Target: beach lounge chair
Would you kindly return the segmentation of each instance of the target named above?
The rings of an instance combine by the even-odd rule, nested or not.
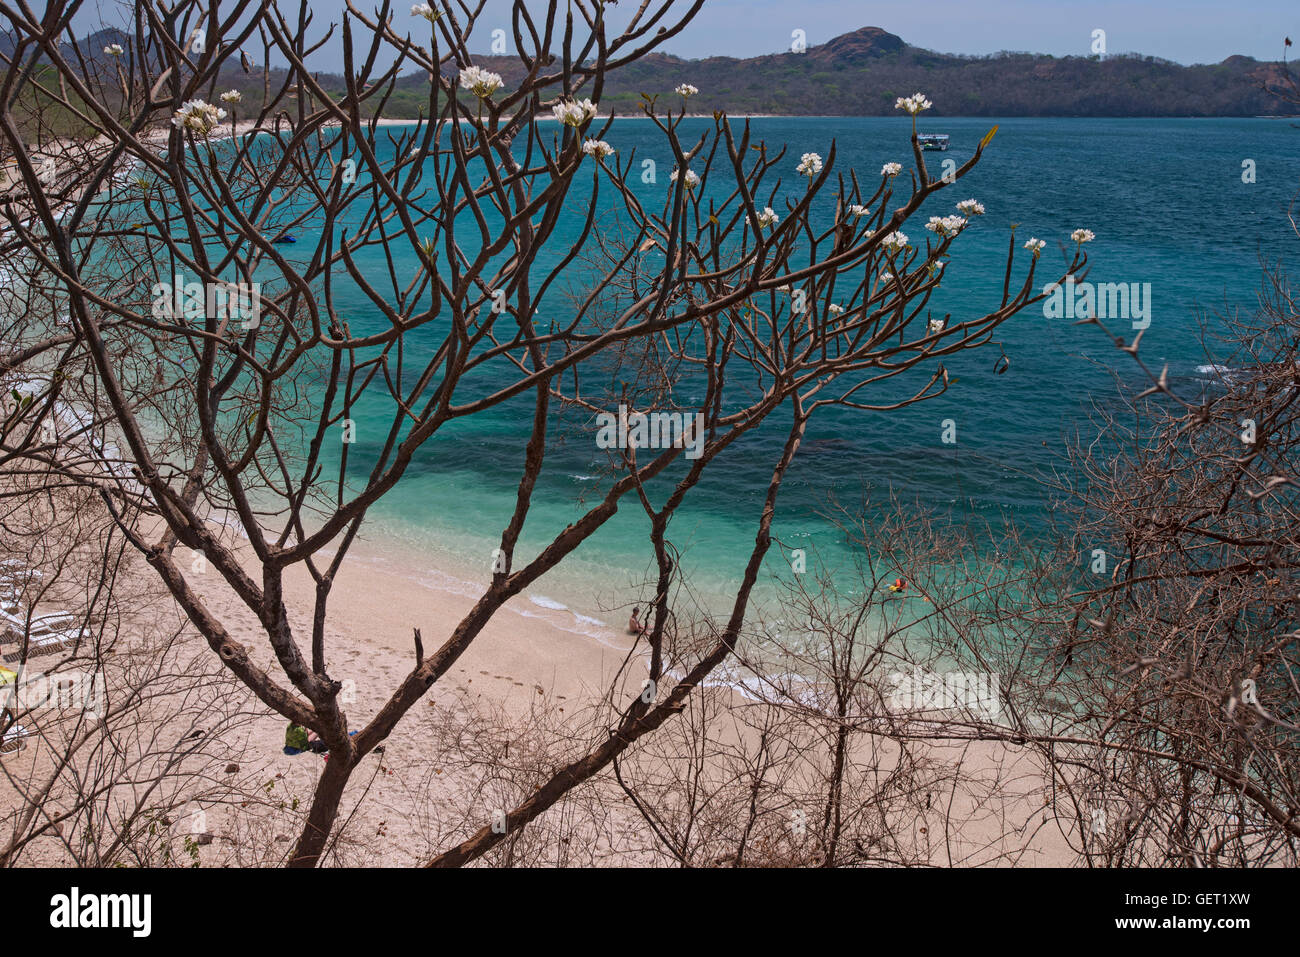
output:
[[[18,567],[14,567],[14,562],[0,562],[0,583],[6,590],[15,592],[26,585],[29,581],[38,580],[43,577],[39,570],[26,570],[19,562]]]
[[[31,736],[31,730],[22,725],[15,724],[8,731],[4,732],[3,737],[0,741],[0,753],[9,753],[22,750],[26,745],[25,739]]]
[[[27,613],[18,603],[0,602],[0,629],[13,633],[18,638],[24,634],[37,635],[45,635],[60,629],[65,629],[76,622],[75,616],[62,612],[31,617],[29,626]]]
[[[29,569],[22,561],[15,559],[0,560],[0,598],[6,604],[18,602],[21,592],[31,580],[40,580],[44,574],[38,569]]]
[[[27,645],[27,660],[57,654],[75,647],[78,641],[87,636],[84,631],[57,631],[42,635],[30,635]],[[11,663],[17,662],[22,659],[22,650],[20,642],[19,646],[3,655],[5,661]]]

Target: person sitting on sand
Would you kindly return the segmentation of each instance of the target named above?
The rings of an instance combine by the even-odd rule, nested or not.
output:
[[[283,751],[287,755],[298,755],[309,749],[309,730],[302,726],[290,721],[286,731]]]
[[[639,607],[634,605],[628,624],[628,633],[640,637],[644,636],[647,630],[647,626],[639,621]]]
[[[306,728],[291,721],[286,731],[284,751],[285,755],[296,755],[308,751],[315,753],[324,753],[328,751],[328,747],[322,739],[317,735]]]

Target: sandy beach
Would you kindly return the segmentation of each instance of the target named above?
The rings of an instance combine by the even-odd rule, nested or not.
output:
[[[346,854],[348,864],[410,865],[423,862],[431,849],[410,832],[424,820],[420,800],[464,806],[463,779],[428,772],[433,756],[449,757],[434,741],[434,728],[473,723],[470,712],[492,716],[496,724],[516,722],[516,736],[541,709],[570,724],[570,734],[580,739],[633,646],[633,638],[612,626],[585,634],[574,630],[570,612],[537,606],[524,595],[512,600],[493,618],[467,652],[386,741],[384,754],[367,757],[361,770],[382,769],[369,789],[357,778],[347,795],[352,835],[370,836]],[[365,724],[415,663],[412,628],[420,628],[426,653],[435,647],[473,603],[472,568],[400,568],[374,543],[349,554],[333,587],[327,635],[330,676],[345,681],[344,706],[353,729]],[[938,843],[939,809],[911,829],[919,852],[934,864],[946,864],[949,854],[966,863],[992,862],[1016,847],[1014,862],[1030,865],[1062,863],[1067,849],[1039,796],[1043,781],[1030,760],[1015,748],[994,742],[935,744],[929,759],[953,772],[960,767],[970,780],[953,797],[957,815],[968,818],[962,832]],[[283,755],[284,718],[268,712],[252,723],[240,754],[240,773],[252,780],[277,780],[288,793],[306,794],[324,764],[320,755]],[[227,586],[212,570],[186,575],[210,608],[273,674],[277,667],[263,632]],[[239,838],[250,825],[226,809],[207,814],[207,826],[217,837],[201,851],[204,864],[232,861]],[[296,635],[308,635],[314,585],[307,575],[294,575],[286,581],[286,596]],[[639,833],[650,843],[645,824],[621,794],[610,793],[614,817],[594,839],[614,843],[617,832]],[[295,833],[292,814],[275,822],[278,851],[286,852]],[[639,653],[622,679],[623,694],[632,694],[646,668]],[[744,703],[744,694],[719,681],[708,692],[733,706]],[[885,766],[898,757],[889,741],[865,744]],[[654,858],[629,852],[625,844],[608,863],[652,863]],[[153,572],[142,564],[137,571],[146,578]],[[245,544],[239,551],[248,559],[252,550]],[[185,548],[176,551],[184,568]]]
[[[395,866],[420,864],[528,793],[528,782],[549,774],[563,755],[599,739],[610,718],[602,704],[614,684],[617,698],[630,701],[646,671],[646,661],[636,652],[620,675],[634,639],[611,626],[579,632],[568,610],[540,606],[521,595],[492,619],[466,653],[405,717],[378,751],[363,759],[343,800],[344,835],[326,863]],[[208,703],[187,716],[193,734],[223,729],[203,750],[216,788],[169,818],[173,839],[205,866],[283,863],[302,824],[306,803],[329,758],[314,753],[284,754],[286,721],[221,672],[211,651],[181,614],[141,556],[132,554],[122,587],[141,616],[123,634],[179,631],[184,649],[213,670],[200,686]],[[328,674],[345,685],[340,698],[352,729],[366,725],[415,664],[413,629],[420,628],[426,655],[438,646],[473,603],[473,568],[411,568],[370,542],[345,560],[332,591],[326,637]],[[1043,778],[1027,755],[998,742],[938,742],[922,750],[935,788],[961,770],[962,781],[944,801],[899,826],[912,835],[907,853],[924,862],[1055,864],[1069,858],[1056,823],[1041,801]],[[529,826],[537,842],[554,844],[580,833],[586,850],[608,864],[665,864],[643,819],[607,776],[600,776],[579,801],[598,802],[600,815],[552,814]],[[287,687],[263,629],[216,572],[181,546],[173,555],[204,604],[249,651],[251,658]],[[305,655],[309,652],[313,581],[303,573],[285,580],[290,623]],[[38,741],[4,760],[8,775],[39,778],[58,750]],[[694,693],[707,697],[720,716],[753,700],[721,679]],[[858,759],[884,773],[900,759],[893,741],[866,739]],[[716,728],[715,748],[752,748],[755,733],[725,719]],[[251,545],[227,525],[221,533],[250,571],[255,571]],[[38,841],[29,853],[32,862],[58,860],[61,846],[53,836]],[[653,742],[637,767],[671,769],[673,760]],[[666,743],[694,723],[683,717],[658,732]],[[539,726],[564,746],[534,752]],[[940,835],[946,813],[964,821],[959,833]],[[179,730],[164,720],[156,730],[165,738]],[[550,863],[583,863],[561,857]]]

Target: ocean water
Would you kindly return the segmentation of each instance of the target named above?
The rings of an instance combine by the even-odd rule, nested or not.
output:
[[[1032,235],[1048,240],[1038,270],[1038,285],[1060,276],[1071,229],[1092,228],[1090,281],[1151,284],[1151,319],[1142,354],[1157,370],[1167,363],[1172,380],[1194,390],[1208,366],[1225,360],[1202,349],[1197,320],[1215,323],[1214,312],[1256,309],[1263,257],[1291,260],[1299,242],[1287,223],[1287,209],[1300,185],[1300,131],[1286,121],[1261,119],[938,119],[920,123],[921,131],[950,133],[951,150],[924,154],[932,176],[941,176],[945,159],[963,163],[995,121],[999,129],[977,169],[935,199],[906,229],[914,243],[923,242],[925,217],[952,212],[952,203],[973,196],[988,210],[958,239],[931,312],[962,320],[997,306],[1011,226],[1018,223],[1016,247]],[[832,566],[849,566],[856,555],[826,514],[833,500],[847,506],[893,493],[905,501],[952,512],[955,521],[1010,515],[1032,531],[1048,502],[1039,475],[1060,463],[1064,441],[1085,422],[1090,402],[1108,402],[1118,381],[1137,383],[1137,369],[1094,327],[1046,317],[1039,307],[1004,323],[988,347],[946,360],[957,383],[942,397],[894,412],[827,410],[815,418],[781,493],[773,535],[788,548],[802,547]],[[422,449],[404,480],[371,510],[362,546],[393,572],[470,593],[489,579],[493,551],[511,512],[532,417],[528,396],[447,426]],[[771,425],[729,450],[691,494],[669,529],[686,579],[704,604],[717,608],[744,571],[773,463],[785,438],[785,417],[778,414]],[[647,600],[655,572],[646,516],[630,497],[612,521],[526,594],[541,613],[566,612],[578,630],[625,620],[627,605]],[[910,125],[901,118],[766,118],[752,120],[753,137],[789,150],[781,196],[796,197],[805,187],[793,170],[802,152],[837,153],[837,170],[854,170],[870,192],[884,162],[899,161],[906,169],[897,191],[906,194]],[[595,446],[594,430],[571,430],[549,451],[516,561],[518,566],[599,498],[606,454]],[[660,133],[646,120],[626,119],[605,136],[624,155],[657,161],[657,183],[632,182],[643,202],[659,208],[673,163]],[[375,400],[356,407],[357,442],[350,450],[354,474],[363,475],[390,423],[391,407]],[[358,335],[386,324],[360,291],[340,285],[337,302]],[[874,402],[894,402],[923,384],[919,371],[867,395]],[[577,229],[591,181],[580,175],[563,233]],[[412,336],[410,354],[433,348],[437,326]],[[687,143],[713,125],[710,120],[687,120],[681,137]],[[774,548],[766,573],[788,576],[789,566]],[[362,269],[386,269],[378,253],[361,253]],[[560,288],[544,307],[561,315],[568,306]],[[957,426],[956,445],[941,442],[944,419]],[[1242,182],[1243,162],[1254,166],[1255,182]],[[470,391],[487,391],[500,381],[489,376]],[[1029,258],[1020,256],[1013,283],[1022,276]],[[829,222],[833,198],[816,215]],[[1133,334],[1123,321],[1111,325],[1122,335]],[[311,226],[296,230],[309,247]],[[541,266],[553,264],[554,250],[542,254]],[[711,176],[702,189],[721,189]]]
[[[1092,282],[1151,283],[1151,322],[1143,340],[1143,357],[1157,369],[1167,363],[1173,380],[1194,389],[1206,366],[1223,360],[1202,350],[1197,320],[1215,323],[1215,312],[1256,309],[1261,257],[1291,259],[1298,245],[1285,217],[1300,180],[1300,131],[1285,121],[1257,119],[1022,119],[1004,120],[979,166],[923,213],[943,215],[957,199],[978,198],[988,212],[960,237],[931,311],[961,319],[997,305],[1011,223],[1017,223],[1017,246],[1031,235],[1048,240],[1038,272],[1040,284],[1058,276],[1071,229],[1092,228]],[[945,396],[903,410],[877,413],[830,409],[815,420],[781,494],[774,534],[786,546],[808,548],[834,567],[852,561],[842,533],[824,517],[831,497],[846,505],[888,494],[963,516],[995,519],[1003,510],[1032,530],[1047,504],[1039,475],[1058,464],[1068,434],[1085,425],[1088,405],[1114,395],[1115,381],[1137,382],[1137,371],[1096,328],[1048,318],[1036,308],[1000,327],[996,344],[947,362],[958,381]],[[512,507],[531,410],[527,399],[453,425],[428,444],[405,480],[374,509],[367,537],[381,552],[418,575],[427,562],[486,582],[493,550]],[[708,604],[721,598],[743,572],[773,461],[785,434],[778,416],[773,426],[730,451],[689,499],[670,529],[687,578]],[[644,513],[629,501],[616,518],[529,592],[539,605],[562,603],[578,614],[611,621],[625,605],[648,597],[654,570]],[[791,152],[783,191],[794,197],[803,185],[792,169],[803,151],[837,152],[837,167],[873,184],[883,162],[911,164],[908,123],[903,119],[772,118],[752,120],[754,136]],[[604,485],[596,477],[605,456],[590,439],[571,436],[550,452],[522,543],[525,557],[578,516]],[[672,164],[658,132],[644,121],[624,120],[606,136],[622,155],[658,159],[658,184],[636,184],[648,202],[660,203]],[[945,158],[964,163],[992,121],[948,118],[921,123],[921,130],[950,133],[951,150],[924,154],[933,175],[941,175]],[[358,437],[381,434],[387,409],[360,410]],[[872,394],[880,401],[896,400],[919,381],[912,377]],[[945,418],[957,425],[956,446],[939,441]],[[355,302],[354,331],[365,332],[366,302]],[[788,575],[789,567],[774,549],[768,572]],[[712,125],[700,119],[687,122],[683,139]],[[1255,183],[1242,182],[1245,160],[1254,161]],[[923,216],[908,229],[914,241],[923,240]],[[1003,374],[994,373],[1000,351],[1010,362]],[[1111,326],[1125,336],[1133,333],[1122,320]]]

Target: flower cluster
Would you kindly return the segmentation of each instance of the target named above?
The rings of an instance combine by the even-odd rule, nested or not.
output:
[[[961,216],[951,215],[943,217],[931,216],[925,228],[942,237],[955,235],[967,225],[967,220]]]
[[[945,319],[930,319],[928,323],[928,332],[932,334],[938,333],[943,331],[946,325]]]
[[[780,221],[778,216],[771,207],[765,207],[758,215],[758,222],[761,228],[768,228],[776,225]]]
[[[844,312],[844,308],[838,304],[834,303],[828,305],[828,314],[839,315]]]
[[[613,154],[617,151],[606,141],[589,138],[583,144],[582,149],[585,154],[600,159]]]
[[[896,252],[900,251],[908,245],[908,236],[901,232],[896,231],[889,234],[883,238],[881,245],[892,252]]]
[[[206,134],[217,128],[220,122],[226,115],[226,111],[204,101],[195,99],[187,102],[173,115],[172,124],[178,128],[187,129],[200,134]]]
[[[851,216],[855,218],[861,218],[870,214],[870,210],[864,206],[855,204],[849,206],[848,211]]]
[[[1095,234],[1091,230],[1082,228],[1074,230],[1071,234],[1071,239],[1081,244],[1095,240]]]
[[[918,92],[909,97],[901,97],[896,100],[895,108],[904,110],[913,116],[931,108],[932,104],[923,94]]]
[[[125,52],[123,47],[120,44],[114,43],[104,47],[103,51],[106,55],[115,56],[122,56]]]
[[[823,161],[819,154],[810,152],[802,154],[801,161],[796,170],[799,174],[807,176],[811,178],[820,173],[823,168]]]
[[[232,89],[219,95],[222,102],[230,104],[236,104],[242,101],[242,94],[237,90]]]
[[[442,15],[441,11],[435,11],[428,3],[413,5],[411,8],[411,16],[422,17],[428,20],[432,23],[436,22]]]
[[[1037,258],[1046,245],[1045,241],[1037,238],[1031,237],[1028,241],[1024,243],[1024,248],[1031,251],[1035,259]]]
[[[985,215],[985,209],[983,204],[973,199],[969,199],[957,203],[956,207],[959,212],[968,217],[974,215]]]
[[[699,89],[693,85],[684,83],[675,88],[675,92],[684,97],[689,97],[699,93]]]
[[[501,75],[483,69],[477,66],[470,66],[460,71],[459,77],[460,87],[471,90],[478,98],[486,98],[503,86],[503,79]]]
[[[552,110],[554,118],[563,124],[576,128],[581,126],[597,115],[597,106],[589,99],[578,101],[557,103]]]
[[[686,188],[691,189],[695,188],[700,183],[700,178],[694,171],[687,169],[684,177]],[[670,176],[670,180],[674,182],[678,179],[678,171],[675,167]]]
[[[881,172],[882,176],[889,177],[897,176],[902,170],[901,164],[894,162],[890,162],[883,165]]]

